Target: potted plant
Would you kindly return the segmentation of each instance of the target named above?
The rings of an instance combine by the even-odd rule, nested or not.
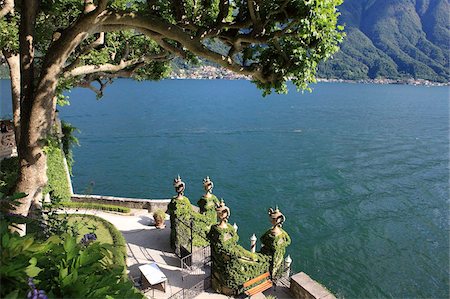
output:
[[[157,210],[153,212],[154,224],[156,228],[161,229],[165,228],[165,217],[166,215],[164,211],[160,209],[157,209]]]

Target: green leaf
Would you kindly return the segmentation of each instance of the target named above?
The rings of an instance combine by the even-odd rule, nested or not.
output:
[[[2,246],[3,248],[8,246],[9,241],[10,237],[9,239],[9,234],[4,234],[2,238]]]
[[[65,277],[66,278],[62,279],[62,286],[67,286],[73,284],[78,278],[78,274],[77,270],[73,270],[73,272]]]
[[[76,249],[76,242],[75,238],[71,237],[70,237],[64,242],[63,247],[64,245],[64,249],[68,254]]]
[[[36,257],[32,257],[29,261],[30,265],[35,266],[37,264],[37,260]]]
[[[23,240],[22,247],[23,245],[23,250],[26,250],[33,244],[34,240],[33,238],[27,238]],[[35,262],[34,266],[36,264]],[[30,262],[31,264],[31,259]]]
[[[64,269],[60,269],[59,275],[59,279],[62,280],[63,280],[67,277],[68,273],[68,268],[62,268]]]
[[[18,298],[19,290],[15,290],[11,292],[4,297],[4,299],[14,299]]]
[[[40,268],[33,265],[30,265],[26,268],[25,273],[30,277],[36,277],[43,269]]]
[[[47,239],[47,243],[55,243],[55,244],[60,242],[61,240],[59,236],[54,235],[52,236]]]

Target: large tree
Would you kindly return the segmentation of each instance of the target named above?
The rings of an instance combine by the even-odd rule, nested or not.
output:
[[[115,78],[128,77],[139,79],[160,79],[168,74],[171,59],[175,57],[191,61],[199,57],[237,73],[249,76],[265,95],[272,91],[281,92],[286,91],[286,81],[291,80],[300,89],[306,89],[309,82],[314,82],[317,64],[337,51],[342,35],[337,25],[338,12],[336,7],[343,0],[118,0],[0,0],[0,46],[10,68],[15,126],[20,167],[16,190],[28,194],[17,211],[26,216],[32,203],[40,202],[42,189],[46,184],[46,157],[43,148],[53,124],[55,109],[58,101],[64,100],[62,92],[76,86],[88,87],[101,96],[105,86]]]

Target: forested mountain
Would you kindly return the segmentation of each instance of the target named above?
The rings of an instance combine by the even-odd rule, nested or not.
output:
[[[339,8],[341,13],[340,22],[345,25],[345,31],[347,35],[339,53],[335,55],[333,59],[321,65],[319,69],[319,76],[324,78],[361,79],[390,78],[394,79],[405,78],[424,79],[432,81],[445,82],[449,81],[450,24],[449,20],[450,10],[450,0],[345,0]]]

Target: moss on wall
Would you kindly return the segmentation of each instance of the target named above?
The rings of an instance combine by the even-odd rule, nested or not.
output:
[[[207,198],[208,197],[203,196],[198,200],[197,204],[200,209],[200,213],[206,215],[210,222],[211,223],[213,224],[217,222],[217,215],[215,210],[215,206],[219,203],[219,200],[215,195],[211,194],[211,197]]]
[[[182,198],[178,199],[174,196],[168,206],[168,210],[167,211],[170,216],[171,230],[170,238],[170,242],[171,248],[175,250],[177,254],[179,254],[180,246],[184,246],[187,250],[190,236],[190,231],[189,227],[178,222],[176,219],[190,226],[190,221],[191,217],[192,209],[189,199],[184,196]]]
[[[219,201],[215,195],[209,198],[202,197],[199,201],[200,213],[193,210],[191,203],[187,197],[183,196],[183,198],[177,199],[176,197],[172,198],[171,202],[168,206],[168,214],[170,215],[171,227],[171,233],[170,244],[177,254],[180,254],[180,245],[189,251],[191,251],[190,241],[191,235],[191,226],[192,228],[192,247],[201,247],[208,246],[209,242],[207,236],[211,226],[217,222],[217,218],[215,210],[215,203]]]
[[[283,266],[284,256],[286,251],[286,247],[291,244],[291,239],[287,233],[282,229],[280,227],[281,233],[276,236],[272,235],[271,230],[266,231],[264,235],[260,238],[261,244],[265,245],[261,249],[261,253],[268,255],[271,259],[270,272],[273,278],[279,277],[284,271]]]
[[[212,276],[212,287],[216,292],[230,296],[239,294],[245,291],[243,287],[244,283],[264,273],[269,271],[274,278],[283,272],[283,261],[286,248],[291,242],[289,235],[281,228],[281,234],[273,236],[270,229],[261,237],[262,247],[261,252],[253,253],[238,244],[239,236],[232,226],[228,222],[225,228],[218,227],[215,204],[219,202],[216,196],[208,198],[202,197],[198,202],[200,213],[194,211],[188,197],[183,197],[179,199],[173,198],[168,206],[168,211],[171,221],[171,246],[180,257],[182,247],[189,251],[191,250],[190,245],[191,229],[192,227],[192,247],[202,247],[211,244]],[[255,285],[247,287],[251,288]]]
[[[244,292],[243,285],[245,282],[262,274],[268,271],[270,263],[270,256],[260,253],[252,253],[241,246],[237,244],[239,238],[237,233],[231,225],[228,223],[226,228],[221,228],[217,225],[213,225],[208,235],[211,243],[212,275],[212,286],[215,291],[227,295],[236,295]]]

